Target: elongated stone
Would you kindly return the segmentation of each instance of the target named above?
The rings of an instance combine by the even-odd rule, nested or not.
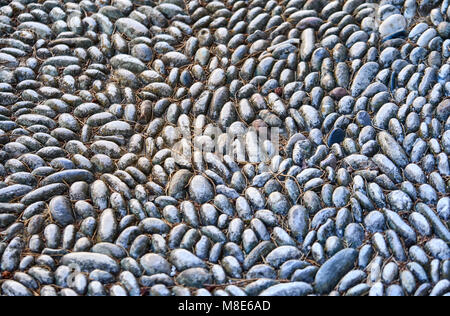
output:
[[[106,255],[102,254],[85,252],[79,252],[75,253],[72,253],[65,255],[61,258],[61,262],[63,265],[70,266],[74,265],[78,268],[83,272],[91,272],[97,269],[102,270],[108,272],[112,274],[117,274],[120,270],[119,265],[112,259]]]
[[[353,83],[351,87],[351,96],[355,97],[359,96],[369,85],[375,77],[379,71],[379,67],[378,63],[373,62],[365,63],[357,73],[353,80]]]
[[[145,37],[149,36],[149,30],[144,25],[133,19],[127,18],[121,18],[116,21],[115,25],[118,31],[125,34],[128,38],[133,39],[139,37]]]
[[[389,133],[382,131],[377,135],[378,143],[386,156],[390,158],[397,166],[401,168],[405,168],[409,161],[408,157],[401,146],[397,142]]]
[[[336,254],[322,265],[316,275],[315,280],[315,285],[314,287],[317,292],[321,294],[325,294],[331,292],[335,287],[344,275],[348,273],[353,267],[358,256],[358,251],[351,249],[344,249]]]
[[[19,184],[9,186],[0,190],[0,202],[9,202],[14,199],[18,198],[28,193],[33,189],[31,186]]]
[[[313,292],[313,288],[309,284],[302,282],[291,282],[293,283],[280,284],[272,286],[260,293],[260,296],[307,296]]]
[[[64,170],[53,174],[43,179],[41,183],[44,186],[55,183],[66,183],[71,184],[78,181],[83,181],[88,183],[92,183],[95,179],[93,175],[90,171],[86,170],[77,170]]]

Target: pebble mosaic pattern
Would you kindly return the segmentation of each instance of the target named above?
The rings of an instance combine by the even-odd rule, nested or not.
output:
[[[450,296],[450,164],[450,9],[449,0],[86,0],[0,0],[0,294],[6,296],[94,296],[249,295]],[[197,152],[186,156],[183,150],[198,144],[205,147],[223,146],[228,134],[234,137],[231,153]],[[279,131],[279,144],[268,141],[257,147],[254,141],[262,130]]]

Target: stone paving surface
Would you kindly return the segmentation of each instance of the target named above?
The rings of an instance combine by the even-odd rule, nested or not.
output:
[[[0,0],[0,294],[6,296],[133,296],[210,295],[223,296],[258,295],[435,296],[450,295],[450,164],[450,22],[449,0],[306,0],[81,0]]]

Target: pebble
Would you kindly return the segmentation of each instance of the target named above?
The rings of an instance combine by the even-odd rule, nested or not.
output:
[[[205,177],[201,176],[194,176],[191,180],[189,186],[189,193],[191,198],[196,202],[202,204],[209,201],[209,200],[213,199],[214,195],[213,188],[211,184]]]
[[[70,224],[74,223],[74,220],[72,208],[70,200],[64,196],[57,196],[51,199],[49,204],[49,208],[52,218],[60,225],[64,227]]]
[[[400,14],[394,14],[392,15],[391,15],[386,19],[382,22],[379,28],[380,35],[384,38],[398,34],[402,33],[401,32],[406,30],[407,26],[407,22],[404,16]]]
[[[82,252],[75,252],[77,253],[68,254],[62,257],[61,260],[62,264],[68,266],[74,264],[79,267],[81,271],[87,272],[91,272],[97,269],[102,270],[108,272],[112,274],[117,274],[119,271],[119,267],[117,263],[112,259],[106,255],[102,254]]]
[[[328,141],[327,144],[330,148],[333,144],[338,144],[345,140],[345,132],[341,128],[337,128],[332,131],[328,137]]]
[[[149,35],[149,30],[143,25],[137,21],[133,19],[129,18],[120,18],[115,22],[115,26],[118,32],[119,32],[124,34],[131,39],[134,39],[138,37],[145,37]]]
[[[275,285],[270,287],[258,295],[260,296],[306,296],[313,293],[313,288],[308,284],[304,282],[290,282],[292,283],[281,284]]]
[[[344,249],[339,252],[332,257],[323,264],[319,269],[316,275],[315,280],[315,289],[319,294],[323,294],[331,292],[339,282],[353,267],[358,255],[358,251],[351,249]]]

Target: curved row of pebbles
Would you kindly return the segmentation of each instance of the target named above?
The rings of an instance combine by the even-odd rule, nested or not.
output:
[[[449,0],[335,0],[223,0],[90,0],[74,1],[0,0],[0,293],[9,296],[75,296],[266,295],[433,296],[450,295],[450,165],[450,9]],[[268,141],[258,146],[255,141],[264,128],[280,130],[280,148]],[[232,149],[225,154],[191,152],[190,148],[209,148]],[[236,138],[230,145],[226,132]]]

